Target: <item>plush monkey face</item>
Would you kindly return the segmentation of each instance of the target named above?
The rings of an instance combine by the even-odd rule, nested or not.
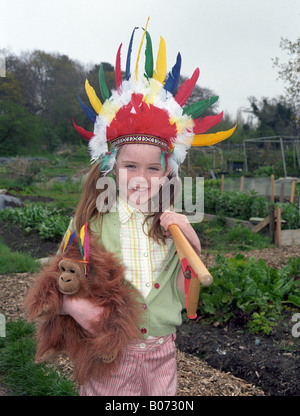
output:
[[[72,295],[76,294],[79,290],[81,286],[83,279],[85,279],[85,276],[82,264],[66,259],[62,259],[59,263],[58,267],[61,273],[58,280],[59,288],[60,292],[66,295]]]

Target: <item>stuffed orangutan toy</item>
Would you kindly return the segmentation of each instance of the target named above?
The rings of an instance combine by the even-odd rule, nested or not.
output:
[[[33,287],[29,290],[24,303],[29,319],[38,321],[36,362],[51,360],[62,353],[66,353],[74,365],[74,377],[81,385],[88,379],[108,376],[111,370],[117,365],[123,348],[131,341],[142,338],[138,327],[141,323],[142,315],[142,310],[137,290],[124,280],[124,269],[114,254],[108,252],[100,246],[95,238],[89,238],[87,230],[87,224],[81,228],[79,238],[74,231],[73,235],[68,231],[64,243],[61,248],[62,255],[53,256],[50,260],[48,265],[41,270]],[[71,296],[75,298],[86,298],[98,307],[102,307],[103,311],[99,317],[99,321],[91,323],[92,332],[89,332],[79,325],[71,316],[60,314],[64,296]]]

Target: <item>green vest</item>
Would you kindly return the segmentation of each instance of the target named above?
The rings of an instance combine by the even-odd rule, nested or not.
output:
[[[181,312],[185,305],[185,295],[177,289],[177,277],[180,267],[180,263],[174,243],[173,243],[162,266],[162,269],[160,273],[146,298],[141,297],[141,309],[144,315],[144,321],[140,328],[144,340],[149,336],[165,336],[176,332],[176,326],[181,325],[182,321]],[[99,229],[99,222],[96,220],[92,220],[89,225],[94,234],[98,237],[98,241],[103,244],[107,251],[116,253],[122,263],[122,248],[120,242],[120,225],[118,212],[109,212],[102,216],[101,229]],[[68,229],[72,229],[71,223]]]

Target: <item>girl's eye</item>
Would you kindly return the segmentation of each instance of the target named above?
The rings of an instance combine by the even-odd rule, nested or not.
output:
[[[159,171],[159,169],[155,167],[150,167],[149,170],[155,171]]]
[[[126,165],[125,168],[130,169],[135,168],[135,165]]]

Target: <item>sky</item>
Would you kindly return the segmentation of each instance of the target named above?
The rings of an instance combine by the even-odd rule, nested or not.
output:
[[[51,53],[65,54],[83,64],[98,64],[108,62],[114,65],[118,47],[122,42],[122,70],[125,70],[127,50],[132,30],[135,26],[144,27],[149,16],[150,18],[148,29],[152,39],[153,53],[156,58],[161,35],[166,43],[168,72],[175,63],[177,54],[181,52],[182,60],[181,74],[190,78],[195,68],[200,67],[200,76],[197,83],[200,87],[211,89],[215,95],[219,95],[218,109],[235,118],[238,110],[249,109],[248,97],[253,96],[259,100],[264,97],[275,98],[284,93],[284,82],[278,79],[278,69],[273,66],[272,59],[279,57],[281,64],[288,61],[288,54],[280,49],[280,39],[283,37],[295,42],[299,36],[300,20],[300,0],[97,0],[0,0],[0,49],[8,49],[17,56],[23,51],[31,51],[38,49]],[[135,39],[132,61],[133,66],[142,31],[140,30]]]

